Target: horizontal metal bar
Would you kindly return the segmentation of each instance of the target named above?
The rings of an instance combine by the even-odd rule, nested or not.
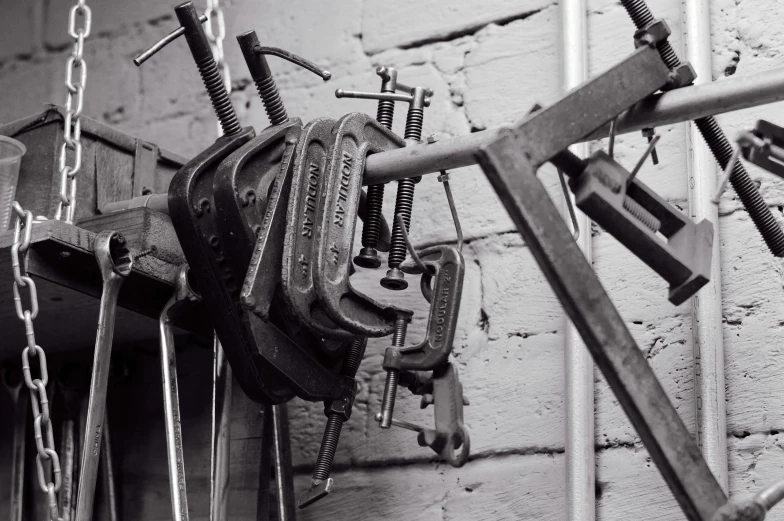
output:
[[[784,100],[784,67],[743,77],[734,77],[724,80],[696,86],[687,87],[651,96],[623,112],[618,119],[616,134],[630,133],[645,128],[669,125],[713,115],[754,107]],[[363,183],[367,186],[476,164],[475,155],[480,147],[495,140],[502,129],[498,128],[429,143],[410,146],[396,150],[374,154],[368,157]],[[166,194],[153,195],[143,206],[168,213]],[[104,213],[140,206],[131,204],[136,200],[130,200],[107,204],[103,209]],[[585,141],[600,139],[609,135],[609,125],[605,125],[586,137]]]
[[[663,126],[757,106],[784,100],[784,68],[777,69],[743,77],[733,77],[729,79],[691,87],[687,87],[651,96],[621,114],[618,119],[617,134],[634,132],[645,128]],[[496,140],[499,129],[493,129],[428,144],[422,144],[368,156],[364,184],[376,184],[436,172],[442,169],[453,169],[476,164],[475,155],[480,146]],[[585,138],[586,141],[599,139],[609,135],[609,125],[605,125]]]

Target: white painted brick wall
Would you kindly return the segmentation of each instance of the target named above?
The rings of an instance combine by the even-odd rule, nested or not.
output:
[[[393,517],[400,520],[564,519],[563,315],[558,303],[478,167],[455,170],[453,188],[466,236],[466,280],[455,356],[470,404],[465,413],[475,459],[461,469],[450,469],[416,444],[413,433],[401,430],[379,431],[372,420],[383,390],[383,341],[371,341],[360,374],[361,385],[353,417],[343,433],[336,463],[336,493],[300,516],[307,520]],[[263,44],[280,46],[326,65],[335,76],[329,84],[276,58],[269,59],[290,113],[306,120],[357,110],[375,114],[374,102],[334,99],[334,88],[375,89],[375,65],[398,66],[402,82],[427,84],[437,92],[425,121],[425,134],[459,135],[513,121],[524,115],[535,102],[549,104],[560,96],[559,6],[554,0],[418,1],[347,0],[339,2],[226,0],[227,55],[237,90],[231,95],[243,123],[263,127],[267,122],[232,36],[256,28]],[[728,428],[732,494],[747,494],[783,476],[784,456],[780,432],[784,429],[784,391],[781,356],[784,343],[784,267],[767,253],[747,215],[730,191],[723,197],[719,227],[722,253]],[[138,70],[130,58],[174,27],[170,4],[162,0],[93,0],[93,34],[84,47],[89,70],[85,114],[189,157],[213,141],[215,124],[207,99],[183,42],[172,45]],[[666,284],[608,235],[599,229],[593,245],[594,266],[688,427],[694,429],[690,305],[675,308],[666,301]],[[45,102],[64,102],[64,62],[70,49],[65,31],[68,2],[0,0],[0,122],[31,114]],[[602,377],[596,376],[597,514],[601,520],[682,519],[677,506]],[[773,0],[713,0],[714,79],[760,71],[782,65],[784,4]],[[590,68],[592,75],[608,68],[632,49],[632,27],[618,0],[589,0]],[[240,396],[234,403],[234,416],[245,429],[234,429],[233,517],[253,519],[257,476],[241,463],[258,452],[256,407]],[[670,201],[684,208],[686,198],[685,127],[661,128],[660,166],[645,165],[639,177]],[[442,187],[430,175],[417,188],[412,235],[419,245],[455,240]],[[323,429],[321,406],[294,400],[290,406],[298,490],[305,487]],[[778,104],[719,117],[730,136],[762,117],[784,123],[784,105]],[[412,290],[386,297],[419,313],[409,332],[409,343],[423,337],[425,303],[412,283]],[[656,15],[669,19],[675,48],[680,50],[680,0],[648,0]],[[784,205],[784,184],[751,167],[769,204]],[[617,155],[623,163],[633,163],[646,145],[638,134],[618,137]],[[418,399],[403,391],[396,412],[404,420],[426,423],[430,413],[418,409]],[[201,418],[186,435],[186,448],[206,445],[208,421]],[[356,285],[377,296],[379,272],[359,271]],[[545,168],[540,175],[553,197],[560,198],[554,171]],[[142,464],[150,458],[142,442],[128,457]],[[205,462],[189,463],[189,470],[205,480]],[[388,218],[394,202],[394,189],[386,190]],[[165,490],[165,475],[149,481]],[[784,508],[772,512],[770,519],[784,519]],[[403,131],[400,114],[395,129]]]

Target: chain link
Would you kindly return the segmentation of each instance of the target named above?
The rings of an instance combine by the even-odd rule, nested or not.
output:
[[[229,67],[225,59],[223,44],[226,32],[225,27],[224,13],[220,5],[220,0],[207,0],[207,7],[205,11],[207,18],[205,25],[205,32],[210,43],[215,61],[222,76],[227,93],[231,94],[232,86]],[[223,135],[223,131],[219,121],[217,124],[218,136]]]
[[[30,391],[32,408],[34,419],[34,433],[36,452],[36,464],[38,483],[42,491],[48,495],[49,519],[53,521],[62,521],[56,501],[56,493],[60,490],[62,478],[59,458],[55,448],[48,396],[46,387],[49,381],[47,361],[43,348],[36,344],[33,322],[38,315],[39,310],[36,286],[32,278],[27,274],[28,260],[28,252],[32,238],[33,215],[31,211],[24,211],[16,200],[13,204],[14,230],[11,258],[13,274],[13,298],[17,316],[24,323],[27,343],[22,352],[22,369],[25,383]],[[38,361],[38,377],[34,376],[31,367],[31,358]],[[25,288],[30,305],[29,310],[25,306],[20,288]],[[54,481],[51,480],[50,474],[43,462],[50,462]]]
[[[92,19],[91,9],[84,0],[79,0],[70,10],[68,18],[68,33],[74,41],[72,52],[66,63],[65,85],[67,90],[67,95],[65,107],[66,112],[64,124],[64,142],[59,152],[60,190],[55,219],[73,222],[76,202],[76,177],[82,167],[81,118],[87,74],[87,66],[83,56],[84,40],[90,35]],[[77,27],[78,19],[82,20],[82,27]],[[72,163],[67,163],[70,154]],[[76,76],[78,81],[74,82]]]

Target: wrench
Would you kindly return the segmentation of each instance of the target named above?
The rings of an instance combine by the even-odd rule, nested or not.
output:
[[[107,391],[115,320],[118,296],[123,283],[131,271],[133,260],[125,244],[125,240],[118,232],[104,231],[96,235],[94,242],[94,254],[100,270],[103,283],[94,356],[81,461],[76,507],[76,521],[91,521],[104,423]]]
[[[24,476],[25,464],[26,428],[29,394],[23,387],[24,380],[21,372],[10,374],[10,369],[4,368],[2,372],[2,383],[9,393],[14,404],[14,412],[13,421],[14,425],[12,450],[11,473],[10,521],[22,521],[24,506]]]
[[[162,310],[159,321],[161,356],[167,453],[170,490],[172,502],[172,520],[177,521],[185,521],[189,519],[187,500],[178,391],[175,348],[172,324],[175,314],[201,300],[200,296],[191,287],[188,281],[189,268],[186,264],[181,266],[176,276],[174,293]]]
[[[228,505],[230,450],[230,415],[232,388],[232,372],[216,334],[214,341],[213,403],[212,416],[211,465],[210,488],[210,521],[227,521],[228,517],[227,510]]]
[[[106,411],[104,420],[105,426],[102,438],[102,444],[100,460],[104,486],[105,502],[108,513],[108,517],[109,521],[119,521],[119,510],[117,502],[117,494],[116,483],[114,473],[114,463],[111,445],[111,440],[108,416],[108,411]]]

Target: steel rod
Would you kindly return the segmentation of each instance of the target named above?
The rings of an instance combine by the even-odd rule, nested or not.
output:
[[[565,424],[566,434],[565,456],[566,460],[566,495],[567,521],[595,521],[594,384],[594,362],[574,324],[565,316],[564,356],[566,420]],[[561,10],[562,57],[563,71],[563,88],[566,92],[588,80],[587,31],[587,11],[586,0],[563,0]],[[576,242],[588,261],[592,260],[590,221],[582,212],[576,210],[575,220],[580,232]],[[589,154],[587,143],[570,146],[572,152],[583,158]]]
[[[628,133],[651,127],[658,127],[776,102],[784,99],[784,67],[743,77],[733,77],[721,81],[679,89],[655,95],[637,104],[619,116],[617,124],[617,134]],[[499,130],[494,129],[442,140],[430,144],[422,144],[368,156],[364,184],[373,184],[437,172],[441,169],[449,170],[476,164],[475,154],[480,146],[492,142],[497,136]],[[596,140],[608,136],[609,124],[585,137],[584,141]]]
[[[628,133],[651,127],[660,127],[700,118],[753,107],[784,100],[784,66],[772,70],[743,77],[732,77],[725,80],[683,88],[655,95],[637,104],[619,116],[617,124],[617,134]],[[363,185],[388,182],[409,177],[455,169],[476,164],[475,155],[481,146],[492,142],[498,135],[499,128],[408,147],[392,151],[375,154],[368,157]],[[167,194],[156,194],[108,204],[101,209],[105,213],[143,206],[168,214]],[[584,137],[583,142],[600,139],[609,135],[609,124]]]
[[[728,491],[728,464],[726,434],[726,423],[722,319],[720,242],[717,235],[714,240],[711,267],[710,281],[692,300],[692,324],[697,442],[708,465],[724,491]],[[707,218],[718,229],[718,207],[711,202],[717,182],[717,166],[709,148],[705,143],[696,125],[691,121],[687,126],[688,194],[691,217],[697,222]],[[697,84],[706,84],[712,81],[712,56],[709,0],[682,0],[684,36],[686,58],[697,71]]]

